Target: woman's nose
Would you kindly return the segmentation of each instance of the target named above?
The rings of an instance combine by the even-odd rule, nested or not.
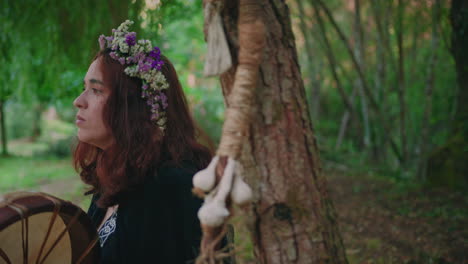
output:
[[[85,99],[84,96],[84,92],[82,93],[74,100],[73,105],[78,108],[86,108],[87,104]]]

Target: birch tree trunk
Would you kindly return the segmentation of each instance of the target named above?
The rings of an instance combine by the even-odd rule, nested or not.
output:
[[[361,21],[360,0],[354,0],[355,14],[354,28],[355,38],[355,43],[354,50],[357,62],[362,71],[365,72],[364,49],[364,41],[362,25]],[[360,99],[360,103],[362,114],[364,133],[362,141],[365,149],[370,146],[370,124],[368,108],[365,96],[363,89],[363,84],[361,78],[356,78],[355,82],[355,86],[357,86]]]
[[[307,107],[303,82],[301,77],[288,8],[283,1],[263,0],[263,17],[266,28],[266,46],[264,52],[264,60],[260,67],[259,80],[255,95],[256,106],[252,114],[252,122],[249,129],[250,133],[245,140],[243,152],[241,158],[246,179],[254,190],[255,201],[247,213],[252,221],[249,227],[254,243],[255,253],[259,263],[347,263],[343,244],[338,229],[335,212],[327,190],[327,183],[322,171],[318,154],[317,145]],[[224,96],[229,95],[233,85],[238,49],[237,27],[238,1],[225,1],[222,16],[228,40],[234,60],[234,66],[220,77]]]

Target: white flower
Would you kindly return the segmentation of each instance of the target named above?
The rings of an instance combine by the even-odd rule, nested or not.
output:
[[[124,53],[128,53],[129,47],[127,43],[121,43],[119,46],[121,52]]]

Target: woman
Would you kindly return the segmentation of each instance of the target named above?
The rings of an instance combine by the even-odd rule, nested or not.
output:
[[[202,201],[192,195],[192,177],[195,172],[205,167],[211,159],[210,151],[195,140],[195,125],[189,113],[185,97],[172,64],[147,40],[136,40],[136,33],[127,31],[132,22],[127,20],[109,37],[101,36],[99,40],[101,48],[91,64],[84,79],[84,90],[73,103],[78,109],[76,122],[79,142],[74,153],[75,166],[84,182],[93,188],[87,193],[94,194],[88,213],[98,230],[102,255],[102,263],[146,263],[150,260],[156,263],[184,263],[193,261],[197,254],[201,237],[200,226],[196,215]]]

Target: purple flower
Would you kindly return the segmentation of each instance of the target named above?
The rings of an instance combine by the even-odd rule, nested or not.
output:
[[[140,61],[138,65],[139,71],[141,72],[145,72],[149,70],[150,70],[151,66],[151,65],[145,63],[141,61]]]
[[[106,39],[109,43],[113,41],[114,39],[114,37],[113,36],[110,36],[106,37]]]
[[[134,46],[136,43],[136,34],[135,32],[131,32],[126,35],[126,40],[125,40],[128,45],[130,46]]]
[[[165,63],[161,60],[154,60],[151,64],[151,68],[155,69],[153,68],[155,68],[159,71],[161,70],[161,66]]]
[[[153,113],[151,117],[151,121],[152,119],[153,121],[158,119],[159,118],[159,114],[157,113]]]
[[[119,58],[118,61],[123,65],[124,65],[126,60],[123,56],[122,58]]]
[[[156,46],[155,46],[152,51],[149,52],[149,56],[155,60],[151,60],[151,68],[156,68],[157,70],[161,70],[161,66],[165,64],[164,63],[161,59],[160,57],[161,53],[160,49]]]
[[[105,49],[106,45],[106,39],[104,35],[100,35],[99,37],[99,41],[100,49]]]
[[[165,94],[163,93],[161,93],[160,96],[160,98],[163,103],[167,101],[167,98]]]
[[[118,45],[116,44],[115,44],[110,48],[113,50],[117,50],[118,49]]]
[[[148,89],[148,85],[146,84],[145,83],[142,87],[143,90],[147,90]]]
[[[152,66],[145,63],[141,63],[139,64],[138,65],[138,70],[141,72],[145,72],[149,71],[149,70],[151,67]]]
[[[126,63],[129,64],[133,63],[134,62],[134,58],[132,57],[127,57],[126,59]]]
[[[119,58],[116,53],[117,52],[110,52],[109,55],[112,59],[119,60]]]
[[[144,62],[146,58],[145,53],[141,52],[138,52],[138,53],[134,55],[135,61],[136,62],[144,61],[142,62]]]
[[[150,50],[149,56],[155,58],[155,59],[159,59],[160,57],[161,50],[160,52],[160,50],[156,45],[151,52]]]

